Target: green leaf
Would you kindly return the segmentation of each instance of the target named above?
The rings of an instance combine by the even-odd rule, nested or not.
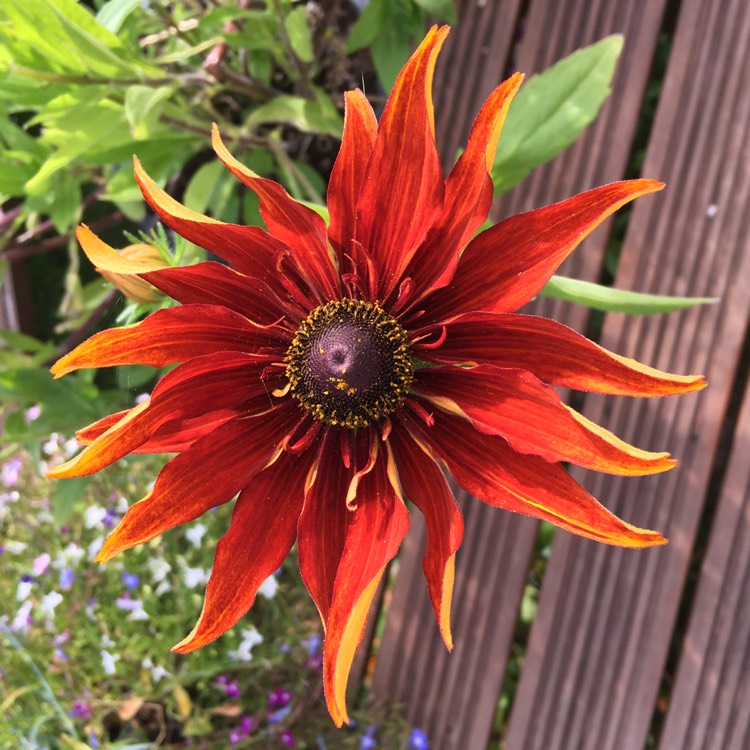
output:
[[[128,87],[125,95],[124,112],[129,124],[133,138],[138,139],[143,139],[153,135],[159,128],[159,119],[165,105],[174,92],[172,86],[152,87],[135,85]]]
[[[647,315],[677,311],[697,306],[716,302],[717,298],[691,297],[677,297],[662,295],[654,295],[616,289],[585,281],[554,275],[540,293],[545,296],[581,304],[599,310],[610,312],[622,312],[634,315]]]
[[[312,62],[314,58],[314,53],[311,34],[307,20],[307,8],[303,5],[292,10],[285,18],[284,23],[292,50],[299,60],[308,63]]]
[[[85,476],[58,480],[55,482],[52,500],[53,510],[53,519],[55,524],[58,528],[68,522],[72,515],[75,504],[80,500],[86,487],[92,477]]]
[[[226,172],[220,160],[212,160],[199,168],[192,177],[186,189],[183,202],[186,207],[200,214],[204,214],[211,201],[220,178]]]
[[[305,132],[323,133],[331,135],[336,138],[340,138],[343,125],[342,119],[332,103],[325,94],[320,94],[316,100],[310,100],[294,95],[282,95],[255,109],[246,120],[246,126],[251,129],[262,123],[274,122],[291,124]]]
[[[141,5],[141,0],[109,0],[100,9],[96,15],[97,22],[112,33],[116,33],[128,15],[135,9]]]
[[[623,36],[613,35],[571,54],[541,74],[531,77],[521,89],[511,105],[500,139],[496,157],[491,173],[497,195],[503,193],[519,182],[536,167],[548,161],[572,144],[593,120],[610,92],[610,86],[616,63],[623,46]]]
[[[382,12],[382,26],[379,33],[372,41],[370,48],[373,63],[379,79],[386,92],[391,90],[399,73],[411,54],[415,46],[415,42],[423,36],[424,28],[424,21],[422,12],[414,4],[389,1],[385,3]]]
[[[346,46],[346,53],[350,54],[372,44],[380,32],[383,25],[385,7],[388,0],[371,0],[351,27]]]
[[[450,24],[456,25],[458,21],[455,5],[453,0],[413,0],[414,3],[432,17],[436,19],[443,20]]]

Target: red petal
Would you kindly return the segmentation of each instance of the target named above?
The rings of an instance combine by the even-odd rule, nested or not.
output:
[[[660,396],[689,392],[706,387],[704,377],[696,375],[682,376],[660,371],[606,350],[562,324],[541,317],[513,314],[474,313],[464,315],[447,325],[447,337],[438,349],[422,351],[417,344],[414,351],[427,360],[441,363],[470,365],[485,364],[528,370],[545,382],[578,390],[630,396]]]
[[[254,477],[251,485],[242,491],[234,507],[229,529],[217,545],[210,579],[207,586],[203,608],[199,620],[191,633],[171,650],[181,653],[187,653],[210,643],[239,621],[253,605],[258,589],[268,576],[278,569],[289,552],[295,540],[298,519],[304,499],[304,483],[310,464],[309,457],[305,462],[283,453],[278,461]]]
[[[251,355],[228,352],[195,358],[173,369],[160,380],[148,401],[133,408],[118,422],[97,438],[82,452],[69,461],[50,470],[49,475],[59,478],[87,475],[98,471],[137,449],[153,436],[160,427],[174,420],[183,420],[226,409],[233,410],[237,413],[267,411],[272,405],[268,396],[269,384],[261,378],[262,368]]]
[[[403,424],[398,426],[392,432],[388,442],[393,451],[401,484],[404,494],[422,513],[426,521],[427,539],[423,566],[430,596],[442,637],[448,649],[452,650],[452,640],[450,626],[450,613],[455,567],[455,556],[463,538],[463,520],[462,515],[443,473],[433,459],[413,442]]]
[[[492,203],[494,189],[489,173],[493,163],[498,139],[510,104],[522,82],[524,76],[517,72],[493,91],[486,101],[475,119],[466,148],[447,178],[445,189],[445,202],[441,215],[430,230],[425,241],[416,254],[406,275],[413,278],[421,297],[426,293],[449,283],[455,272],[460,253],[486,219]]]
[[[245,276],[219,263],[213,262],[203,262],[191,266],[170,268],[143,274],[143,278],[169,296],[182,304],[204,304],[221,305],[240,314],[261,325],[271,325],[289,313],[288,304],[282,301],[266,283],[257,278]]]
[[[643,179],[613,183],[594,189],[553,205],[511,217],[481,233],[469,244],[461,258],[455,275],[450,285],[436,292],[427,303],[427,320],[443,321],[459,314],[474,311],[509,312],[519,309],[539,292],[562,262],[600,223],[620,207],[637,197],[663,189],[664,183]]]
[[[470,419],[476,428],[489,434],[502,435],[517,452],[539,456],[550,462],[571,462],[590,469],[622,475],[639,475],[655,473],[673,468],[677,463],[666,453],[652,453],[631,446],[563,404],[556,390],[544,384],[528,371],[483,365],[473,368],[449,367],[423,368],[417,372],[414,390],[448,412]]]
[[[332,171],[328,187],[327,199],[330,215],[330,222],[328,233],[331,243],[338,256],[339,269],[347,268],[345,256],[355,257],[357,251],[354,247],[356,208],[365,172],[373,147],[377,132],[377,121],[371,106],[361,91],[353,90],[345,93],[345,117],[341,147]]]
[[[98,562],[105,562],[120,552],[146,542],[169,529],[192,520],[214,507],[229,501],[277,456],[279,441],[298,419],[298,408],[277,408],[256,417],[242,417],[226,423],[197,442],[167,463],[160,473],[152,491],[143,499],[132,506],[120,523],[105,542],[97,558]]]
[[[374,295],[383,301],[399,283],[403,272],[441,210],[444,190],[443,174],[434,140],[434,115],[431,88],[436,58],[449,29],[433,27],[402,70],[396,81],[381,118],[373,152],[368,165],[357,207],[356,238],[376,266],[379,285]]]
[[[55,363],[50,371],[57,377],[81,368],[93,368],[129,364],[138,364],[159,367],[203,355],[224,351],[255,353],[262,349],[278,349],[277,334],[270,329],[256,324],[239,314],[219,305],[190,305],[155,311],[140,323],[100,332],[91,337]]]
[[[284,245],[259,227],[226,224],[187,209],[158,187],[143,169],[139,161],[134,158],[135,177],[147,202],[167,226],[186,239],[227,261],[237,270],[247,275],[259,278],[276,288],[276,263],[279,255],[288,252]]]
[[[338,565],[326,630],[323,659],[323,677],[327,706],[337,727],[348,721],[345,699],[346,687],[355,652],[362,639],[368,611],[384,569],[396,554],[409,526],[409,516],[402,500],[394,488],[397,484],[394,468],[382,449],[373,470],[362,477],[359,485],[357,510],[339,510],[353,515],[347,525],[344,546]]]
[[[325,222],[316,212],[291,198],[281,185],[273,181],[260,177],[233,157],[222,142],[217,125],[212,128],[212,144],[218,156],[228,169],[245,185],[258,195],[261,214],[271,235],[286,245],[294,256],[299,268],[310,282],[321,302],[339,298],[339,283],[334,261],[328,242]]]
[[[431,428],[424,428],[406,415],[401,418],[409,421],[409,431],[444,461],[457,483],[468,492],[488,504],[548,521],[575,534],[610,544],[626,547],[645,547],[666,543],[659,533],[634,527],[618,518],[599,503],[571,478],[560,465],[555,465],[533,456],[521,456],[511,449],[502,437],[479,434],[466,420],[442,413]]]

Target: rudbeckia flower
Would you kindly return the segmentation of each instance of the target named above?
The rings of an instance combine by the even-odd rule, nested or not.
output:
[[[136,159],[135,175],[147,202],[169,228],[224,260],[179,268],[158,268],[147,259],[125,259],[83,226],[77,231],[80,243],[96,268],[143,279],[182,305],[157,311],[138,324],[98,333],[53,365],[56,377],[80,368],[141,363],[159,368],[176,363],[142,404],[103,419],[78,433],[86,450],[50,473],[56,477],[88,476],[130,453],[175,452],[146,497],[131,507],[97,557],[102,562],[238,496],[227,532],[217,546],[202,613],[193,631],[174,648],[183,654],[207,644],[238,622],[252,605],[259,587],[296,544],[301,575],[325,625],[324,684],[329,712],[338,726],[347,721],[344,689],[373,594],[409,527],[408,501],[424,515],[428,534],[423,570],[441,634],[451,649],[449,615],[456,553],[463,537],[462,518],[445,475],[484,503],[546,520],[578,535],[627,548],[664,544],[661,534],[632,526],[611,514],[566,473],[564,462],[614,474],[645,475],[672,468],[669,456],[632,447],[562,403],[555,387],[633,396],[661,396],[700,389],[703,378],[668,374],[607,351],[556,321],[514,312],[535,296],[565,258],[598,224],[627,202],[664,186],[646,178],[605,185],[554,205],[511,217],[476,235],[489,212],[494,190],[488,174],[506,111],[522,80],[517,74],[493,90],[474,121],[466,149],[445,179],[436,150],[431,87],[436,58],[449,28],[433,28],[400,73],[379,122],[361,91],[347,92],[343,140],[328,188],[329,225],[313,210],[292,199],[281,186],[252,172],[229,153],[215,127],[212,144],[219,158],[238,180],[257,194],[266,229],[224,223],[188,210],[158,188]]]

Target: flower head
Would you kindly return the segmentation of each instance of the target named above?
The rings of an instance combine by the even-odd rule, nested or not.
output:
[[[424,570],[440,632],[451,649],[449,616],[456,556],[464,526],[443,469],[480,501],[552,522],[576,534],[620,546],[644,547],[665,542],[661,534],[631,526],[605,509],[565,472],[564,462],[626,476],[660,472],[674,466],[667,453],[651,453],[628,445],[563,404],[554,386],[630,396],[659,396],[703,388],[702,377],[667,374],[611,353],[556,322],[515,312],[537,294],[563,260],[595,227],[625,203],[664,186],[644,178],[605,185],[549,207],[514,216],[477,235],[490,209],[493,187],[488,174],[507,109],[522,80],[516,74],[493,91],[476,118],[464,153],[444,179],[435,144],[431,85],[436,58],[449,29],[433,28],[400,73],[379,123],[362,91],[347,92],[343,140],[328,188],[329,223],[232,157],[215,127],[212,146],[226,167],[257,196],[267,230],[224,223],[190,211],[157,187],[136,159],[135,175],[147,201],[168,227],[226,261],[169,269],[147,259],[125,259],[82,225],[77,236],[96,267],[143,279],[182,304],[155,312],[139,324],[96,334],[54,365],[56,377],[79,368],[139,363],[158,367],[180,363],[161,379],[148,400],[85,428],[77,435],[87,449],[50,473],[60,478],[91,474],[132,452],[176,452],[142,502],[134,504],[100,550],[102,562],[238,496],[228,530],[218,545],[199,623],[174,650],[185,653],[211,642],[240,620],[253,603],[260,586],[278,568],[296,540],[302,576],[324,623],[323,673],[328,708],[338,726],[347,721],[344,689],[377,584],[409,528],[408,498],[425,517],[428,534]],[[235,656],[248,659],[256,638],[244,638]]]

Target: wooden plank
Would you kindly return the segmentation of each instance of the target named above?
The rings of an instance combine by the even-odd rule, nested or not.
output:
[[[416,513],[406,544],[373,680],[373,693],[393,697],[404,704],[408,720],[426,731],[435,750],[447,750],[484,747],[489,737],[526,578],[528,563],[536,540],[537,524],[532,520],[495,510],[461,496],[466,518],[465,544],[458,556],[453,615],[455,649],[449,656],[439,638],[419,565],[425,528]],[[620,109],[621,98],[642,96],[656,41],[663,1],[649,3],[647,11],[638,0],[594,6],[581,0],[566,3],[571,22],[560,22],[556,0],[534,0],[525,25],[528,30],[520,48],[520,57],[529,72],[542,69],[578,48],[614,32],[624,32],[629,40],[614,85],[614,95],[580,145],[567,151],[556,168],[565,178],[564,192],[548,179],[535,179],[529,193],[514,192],[499,206],[502,213],[542,205],[622,176],[636,125],[638,105]],[[483,13],[484,24],[493,28],[504,3],[480,5],[466,2],[459,7],[460,21],[451,41],[466,53],[449,61],[458,82],[471,79],[460,67],[472,63],[473,29],[478,28],[474,14]],[[435,105],[439,124],[446,111],[451,119],[460,111],[466,119],[466,132],[487,91],[477,91],[475,101],[449,87]],[[599,231],[580,251],[590,255],[588,278],[597,278],[606,242],[606,231]],[[570,322],[580,311],[561,307],[558,318]],[[499,49],[507,49],[507,35],[498,42]],[[499,30],[510,34],[513,30],[499,25]],[[435,84],[442,86],[439,70]],[[617,137],[617,149],[611,139]]]
[[[725,481],[702,569],[687,633],[684,642],[660,747],[693,750],[720,748],[724,750],[743,750],[750,746],[750,595],[750,432],[750,385],[745,390],[744,400]]]
[[[709,390],[677,399],[650,401],[588,399],[585,413],[628,440],[648,448],[669,448],[682,460],[675,472],[636,480],[586,476],[584,484],[611,508],[637,525],[661,529],[672,539],[668,547],[640,552],[611,549],[560,533],[555,540],[509,728],[508,747],[590,750],[627,749],[644,747],[724,414],[748,316],[747,276],[750,272],[748,143],[750,139],[750,22],[745,0],[730,0],[721,4],[684,0],[643,174],[663,178],[672,189],[636,203],[628,230],[625,251],[617,277],[617,286],[661,293],[721,296],[721,304],[670,317],[641,319],[607,316],[603,345],[656,366],[681,372],[706,372],[710,385]]]

